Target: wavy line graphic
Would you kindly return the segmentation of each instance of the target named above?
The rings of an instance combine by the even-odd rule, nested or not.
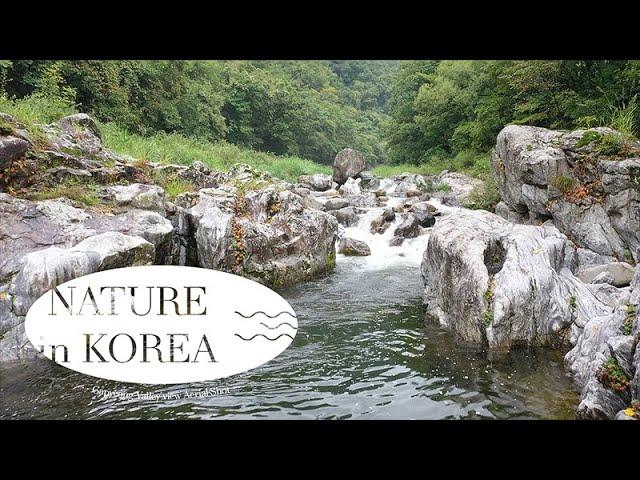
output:
[[[256,338],[257,337],[263,337],[268,340],[273,341],[275,341],[284,336],[289,337],[292,341],[293,339],[294,338],[290,335],[285,333],[281,334],[274,338],[271,338],[263,334],[256,334],[249,338],[245,338],[240,335],[237,333],[233,334],[245,341],[250,341]]]
[[[295,327],[291,324],[287,322],[283,322],[274,327],[272,327],[263,322],[260,322],[260,324],[271,330],[275,330],[284,325],[286,325],[294,329],[297,329],[297,327]]]
[[[252,318],[253,317],[258,314],[262,314],[271,319],[279,317],[281,315],[286,314],[292,317],[297,319],[297,317],[289,312],[288,311],[284,311],[280,312],[277,314],[272,316],[268,314],[263,311],[257,311],[248,316],[238,311],[234,311],[234,313],[235,313],[246,319]]]

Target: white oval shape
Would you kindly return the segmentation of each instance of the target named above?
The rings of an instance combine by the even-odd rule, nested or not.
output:
[[[171,266],[140,266],[102,271],[71,280],[47,292],[36,301],[28,312],[25,322],[26,334],[35,348],[60,365],[85,374],[116,381],[152,384],[173,384],[219,379],[255,368],[276,357],[289,346],[296,334],[298,325],[295,311],[280,295],[259,283],[232,274],[202,268]]]

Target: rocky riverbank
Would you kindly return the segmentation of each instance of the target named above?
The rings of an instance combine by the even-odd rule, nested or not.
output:
[[[0,361],[23,359],[36,355],[24,335],[23,322],[28,308],[44,291],[73,278],[101,270],[136,265],[165,264],[196,266],[234,272],[275,288],[292,285],[327,273],[348,256],[383,259],[388,255],[421,255],[426,318],[449,330],[456,340],[497,351],[544,345],[566,351],[565,363],[582,394],[577,413],[586,418],[631,418],[640,416],[640,354],[637,312],[640,301],[640,272],[636,264],[640,250],[639,208],[640,148],[608,129],[555,132],[534,127],[508,126],[500,133],[492,160],[495,180],[502,200],[494,213],[463,208],[473,191],[483,186],[479,180],[451,171],[432,177],[409,173],[382,179],[369,174],[364,156],[349,148],[337,154],[333,173],[302,176],[292,184],[240,164],[225,172],[213,171],[198,161],[190,165],[159,164],[117,155],[103,146],[100,130],[91,117],[79,113],[48,126],[36,137],[8,115],[1,115],[0,164]]]
[[[578,413],[585,418],[640,418],[640,350],[637,346],[640,335],[637,314],[640,291],[640,267],[635,266],[639,253],[640,147],[610,129],[592,129],[567,133],[526,126],[508,126],[499,134],[493,157],[494,174],[502,200],[495,210],[503,217],[487,212],[452,209],[435,225],[424,254],[422,273],[425,284],[424,300],[428,319],[434,319],[461,341],[484,345],[496,350],[535,345],[552,345],[567,349],[565,363],[582,392]]]

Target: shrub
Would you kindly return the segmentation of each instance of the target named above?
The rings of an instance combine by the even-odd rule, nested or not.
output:
[[[437,191],[442,192],[450,192],[452,189],[452,187],[445,182],[441,181],[435,187]]]
[[[492,175],[483,176],[483,183],[472,190],[465,205],[463,205],[467,208],[479,210],[485,210],[493,212],[495,211],[495,207],[501,200],[498,190]]]

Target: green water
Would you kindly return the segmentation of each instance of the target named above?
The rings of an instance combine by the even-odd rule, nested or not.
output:
[[[280,292],[298,313],[299,329],[294,342],[284,353],[261,368],[220,381],[184,385],[146,386],[102,380],[71,371],[45,359],[25,364],[0,366],[0,418],[111,418],[116,419],[235,418],[374,419],[547,418],[560,419],[573,418],[578,396],[564,370],[561,353],[547,350],[527,350],[492,359],[484,352],[455,345],[448,334],[436,326],[424,324],[420,296],[422,287],[417,265],[397,263],[378,269],[369,267],[360,259],[339,262],[335,273],[325,278]],[[208,388],[209,395],[198,398],[186,398],[186,394],[204,394]],[[115,392],[120,395],[106,398],[101,391]],[[140,398],[137,394],[151,394],[158,398]],[[218,395],[210,394],[217,387]]]

